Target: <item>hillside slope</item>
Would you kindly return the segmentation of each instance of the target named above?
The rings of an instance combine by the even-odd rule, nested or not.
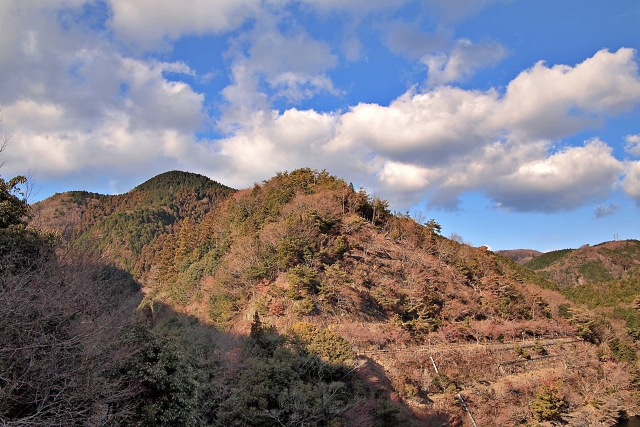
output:
[[[616,325],[572,304],[557,292],[557,284],[500,255],[444,238],[435,219],[421,225],[410,217],[390,211],[387,202],[370,195],[325,172],[301,169],[282,173],[249,189],[237,191],[214,185],[203,192],[187,187],[176,188],[163,177],[150,187],[144,185],[122,196],[85,197],[55,219],[76,215],[77,244],[88,244],[132,273],[146,294],[142,307],[165,305],[233,335],[255,335],[256,325],[282,335],[327,360],[353,363],[353,369],[371,389],[368,399],[382,398],[394,402],[413,425],[466,425],[468,417],[453,400],[459,391],[485,425],[510,425],[536,421],[578,420],[588,416],[594,426],[636,410],[630,365],[635,363],[635,350],[628,336],[619,333]],[[548,394],[559,401],[553,411],[530,409],[530,402],[544,402]],[[493,396],[509,399],[509,404],[492,409]],[[432,373],[430,356],[443,367],[441,375]],[[373,425],[374,417],[362,415],[360,425]],[[567,363],[543,363],[547,356]],[[552,341],[535,341],[544,336]],[[482,358],[470,356],[475,350]],[[580,335],[580,347],[574,344]]]
[[[196,220],[200,219],[218,203],[235,191],[202,175],[177,171],[170,171],[150,179],[127,193],[119,195],[104,195],[82,191],[72,191],[55,195],[32,206],[35,214],[31,225],[48,228],[57,228],[73,235],[78,242],[86,242],[95,250],[106,254],[120,266],[130,271],[143,248],[178,221],[188,217]]]
[[[545,253],[528,261],[524,265],[539,274],[564,286],[573,285],[591,284],[640,276],[640,240],[624,240],[606,242],[593,246],[586,245],[578,249],[567,249]]]

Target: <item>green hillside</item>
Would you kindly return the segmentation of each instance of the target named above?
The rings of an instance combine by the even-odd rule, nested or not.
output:
[[[152,178],[127,193],[120,195],[104,195],[82,191],[74,191],[57,195],[36,205],[35,209],[53,211],[49,220],[51,224],[61,223],[65,217],[75,213],[77,218],[73,224],[77,242],[99,252],[108,252],[111,259],[117,262],[120,267],[132,271],[143,248],[165,232],[175,223],[186,218],[199,220],[217,204],[224,200],[235,191],[202,175],[177,171],[171,171]]]
[[[556,282],[562,286],[573,286],[585,284],[595,284],[615,280],[636,277],[640,275],[640,241],[631,239],[629,240],[604,242],[598,245],[592,246],[586,245],[578,249],[567,249],[549,252],[536,257],[524,264],[524,266],[549,279]]]
[[[564,258],[564,257],[575,250],[571,249],[562,249],[564,250],[559,250],[548,252],[538,256],[524,264],[524,266],[534,271],[543,269],[551,265]]]

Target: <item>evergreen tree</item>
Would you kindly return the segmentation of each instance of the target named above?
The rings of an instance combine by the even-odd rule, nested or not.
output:
[[[0,177],[0,229],[5,229],[13,225],[25,224],[30,214],[30,209],[26,199],[26,193],[20,186],[26,184],[27,180],[25,176],[17,176],[7,181]]]

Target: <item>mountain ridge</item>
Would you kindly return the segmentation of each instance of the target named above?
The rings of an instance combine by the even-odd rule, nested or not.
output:
[[[640,241],[633,239],[603,242],[594,246],[584,245],[577,249],[567,249],[548,252],[532,259],[522,265],[564,286],[590,284],[632,277],[640,275]]]
[[[504,389],[523,396],[511,403],[525,413],[540,391],[539,384],[563,380],[556,393],[568,395],[562,414],[574,414],[584,411],[588,397],[573,387],[582,371],[597,375],[600,364],[597,348],[605,350],[612,369],[628,384],[631,379],[619,359],[621,342],[630,339],[618,333],[620,326],[581,308],[562,296],[556,283],[486,248],[476,248],[442,237],[435,219],[421,225],[408,215],[390,211],[388,203],[329,174],[305,168],[281,173],[250,188],[237,191],[221,186],[205,194],[195,188],[172,189],[176,171],[150,179],[125,195],[101,197],[86,193],[54,197],[60,210],[64,200],[76,200],[57,219],[77,213],[81,218],[72,225],[76,244],[83,244],[130,272],[146,292],[141,307],[147,307],[153,319],[154,307],[162,304],[236,336],[251,335],[259,323],[326,357],[342,357],[350,352],[343,343],[362,351],[398,348],[417,348],[426,344],[485,344],[484,362],[466,360],[462,353],[450,353],[447,360],[436,359],[442,366],[442,376],[427,371],[424,358],[394,362],[400,356],[390,352],[368,356],[367,368],[358,374],[370,379],[384,373],[383,395],[398,402],[411,423],[440,420],[438,425],[460,425],[467,418],[459,406],[445,402],[438,409],[425,403],[432,396],[446,396],[453,391],[465,393],[481,425],[499,421],[500,426],[519,422],[507,406],[491,411],[486,392],[509,398]],[[531,351],[578,359],[576,349],[545,349],[543,344],[534,344],[536,337],[568,334],[582,336],[584,356],[577,371],[564,371],[559,367],[529,370],[534,382],[510,379],[494,373],[496,364],[517,364],[532,358]],[[629,413],[635,411],[631,385],[625,385],[616,396]],[[523,344],[494,350],[491,343],[517,340]],[[611,416],[613,408],[603,404],[598,416]],[[189,174],[196,186],[208,182]],[[598,399],[608,403],[612,397],[598,393]],[[316,341],[322,330],[326,341]]]

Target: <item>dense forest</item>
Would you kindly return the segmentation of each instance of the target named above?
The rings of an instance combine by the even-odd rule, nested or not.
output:
[[[174,171],[157,176],[122,195],[110,196],[80,191],[57,194],[31,208],[20,193],[21,177],[1,184],[0,217],[1,297],[0,422],[4,425],[379,426],[545,425],[608,425],[637,411],[640,382],[636,366],[636,340],[640,335],[639,299],[634,265],[607,287],[597,280],[569,286],[550,274],[537,274],[567,254],[539,255],[523,266],[503,256],[442,236],[438,222],[391,211],[388,203],[324,171],[301,169],[280,174],[239,192],[200,175]]]

